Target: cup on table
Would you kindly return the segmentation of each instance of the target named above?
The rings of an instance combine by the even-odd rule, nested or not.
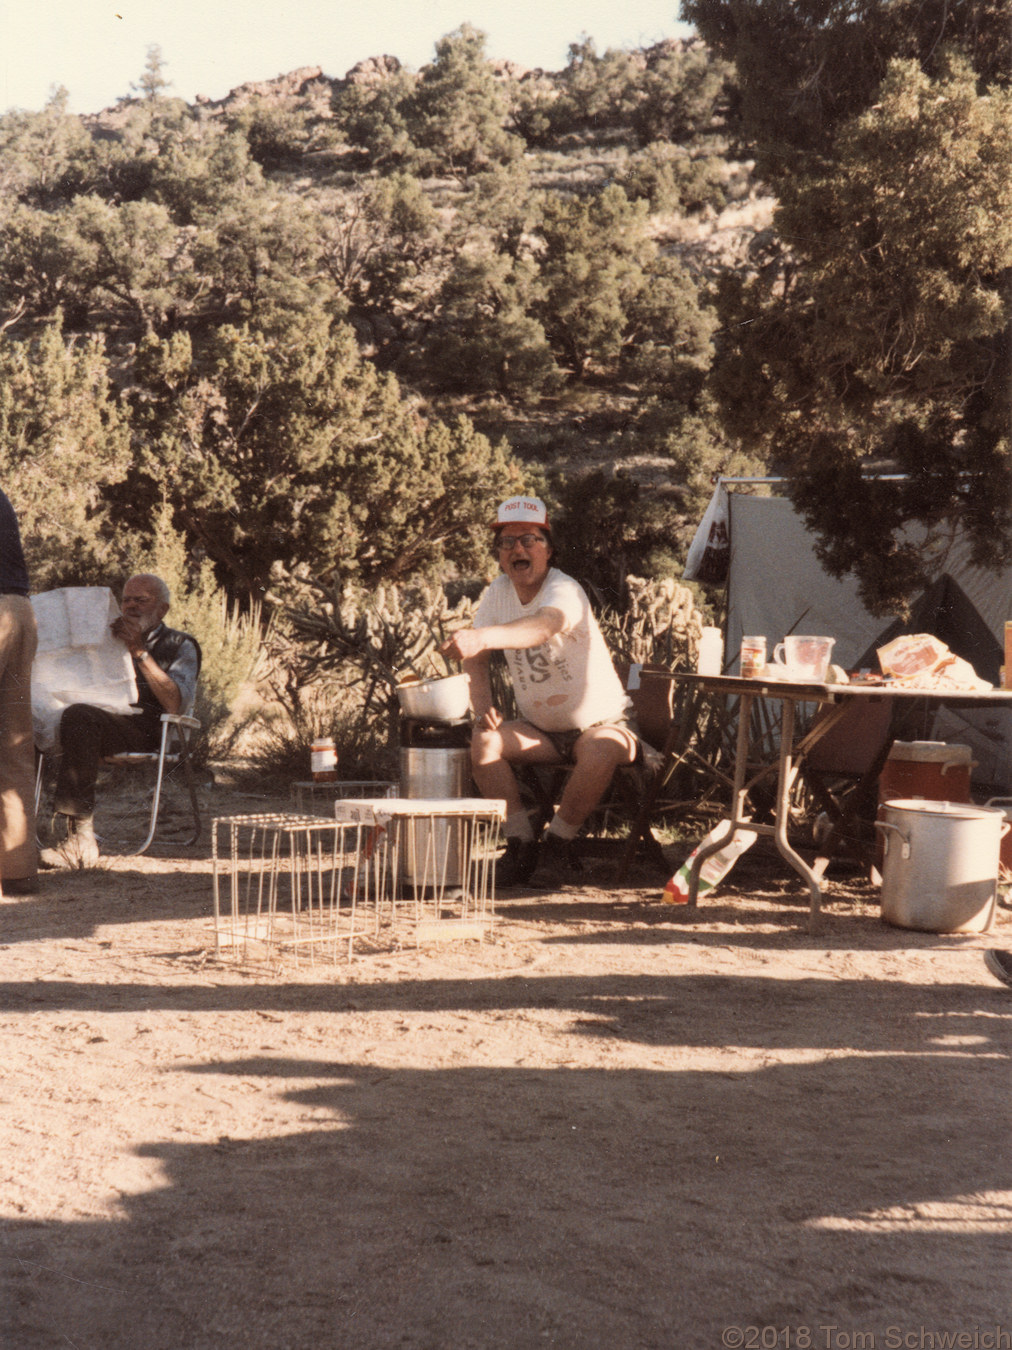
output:
[[[823,636],[793,635],[786,638],[774,648],[773,663],[784,668],[784,674],[787,679],[805,683],[825,683],[835,639]]]

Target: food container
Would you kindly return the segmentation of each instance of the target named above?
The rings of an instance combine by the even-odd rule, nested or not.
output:
[[[999,807],[1003,812],[1004,819],[1010,827],[1010,831],[1002,835],[1000,850],[1000,864],[1007,876],[1012,876],[1012,797],[996,797],[988,800],[985,805],[989,807]]]
[[[455,721],[465,717],[469,709],[470,690],[468,677],[462,673],[444,678],[406,682],[398,685],[396,690],[401,710],[406,716],[420,720],[435,721]]]
[[[338,759],[335,742],[330,738],[317,738],[311,745],[311,771],[313,782],[332,782],[337,780],[337,767]]]
[[[925,741],[898,741],[893,743],[880,773],[878,795],[880,803],[892,798],[923,798],[931,800],[970,803],[971,797],[972,750],[965,744]]]
[[[697,673],[705,675],[720,675],[723,667],[723,639],[721,629],[717,627],[708,627],[702,629],[697,652]]]
[[[743,636],[741,642],[739,672],[742,679],[758,679],[762,677],[766,664],[766,641],[765,636]]]

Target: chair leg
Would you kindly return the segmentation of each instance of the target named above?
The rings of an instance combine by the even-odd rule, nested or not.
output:
[[[194,821],[194,833],[184,842],[184,846],[192,845],[198,840],[202,831],[202,820],[196,790],[196,784],[189,753],[187,728],[179,727],[178,753],[183,768]],[[163,723],[163,733],[147,834],[140,846],[128,852],[123,856],[140,856],[149,848],[155,836],[160,808],[169,727]]]
[[[153,840],[156,830],[160,804],[161,789],[164,773],[164,753],[159,755],[156,780],[149,819],[147,835],[139,847],[125,852],[122,856],[138,856],[146,852]]]
[[[189,732],[184,730],[180,734],[179,750],[182,763],[194,821],[194,831],[191,837],[184,842],[186,846],[196,843],[202,833],[202,819],[196,789],[196,783],[190,758],[188,744]]]

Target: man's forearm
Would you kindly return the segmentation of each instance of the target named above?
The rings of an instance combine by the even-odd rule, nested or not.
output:
[[[460,629],[439,647],[443,655],[466,664],[495,650],[520,650],[539,646],[564,629],[566,621],[563,611],[546,606],[532,615],[502,624]]]
[[[152,693],[167,713],[180,713],[182,705],[182,698],[179,688],[171,678],[157,663],[149,653],[145,653],[139,660],[140,670]]]
[[[539,646],[561,631],[565,625],[565,618],[561,611],[547,606],[531,615],[503,624],[493,625],[476,630],[481,634],[487,650],[520,650]]]

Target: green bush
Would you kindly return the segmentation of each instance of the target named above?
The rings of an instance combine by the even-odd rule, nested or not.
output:
[[[261,614],[257,606],[245,613],[228,600],[215,581],[210,563],[205,560],[195,566],[188,560],[183,537],[172,527],[169,510],[163,507],[151,548],[138,558],[136,571],[156,574],[168,584],[173,598],[166,621],[173,627],[191,633],[202,647],[202,663],[194,714],[203,724],[193,750],[198,762],[222,758],[230,751],[242,727],[232,713],[240,692],[254,674],[263,651]]]

